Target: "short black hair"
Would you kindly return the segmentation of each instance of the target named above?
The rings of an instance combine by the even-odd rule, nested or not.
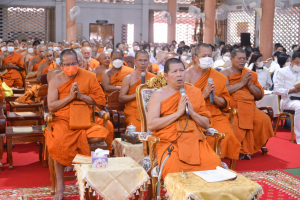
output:
[[[116,46],[116,48],[119,48],[119,45],[121,45],[121,43],[117,43]]]
[[[185,44],[185,42],[183,41],[181,41],[180,44]]]
[[[164,46],[162,49],[162,51],[165,51],[166,48],[169,53],[170,51],[170,50],[168,46]]]
[[[139,42],[135,41],[132,43],[137,43],[139,46]]]
[[[150,51],[150,44],[149,43],[145,43],[143,46],[143,50],[145,50],[148,46]]]
[[[228,52],[231,54],[232,50],[231,52],[231,49],[225,48],[223,48],[221,52],[221,56]]]
[[[83,47],[84,45],[84,43],[87,42],[89,45],[90,43],[88,41],[83,41],[82,44]]]
[[[272,57],[276,56],[277,57],[281,54],[283,53],[278,51],[274,53]]]
[[[173,39],[172,44],[175,42],[177,44],[176,40],[174,40]]]
[[[223,45],[225,46],[225,42],[219,42],[219,47]]]
[[[9,40],[5,43],[9,44],[7,43],[14,43],[14,41],[10,40]]]
[[[284,63],[285,64],[289,57],[289,55],[285,54],[282,53],[282,55],[281,53],[278,57],[278,63],[280,66],[280,68],[283,68]]]
[[[170,65],[173,64],[181,63],[183,66],[185,70],[185,66],[184,63],[180,60],[176,58],[171,58],[167,60],[164,66],[164,73],[168,73],[170,69]]]
[[[279,43],[275,43],[274,47],[275,47],[276,50],[278,46],[283,46]]]
[[[200,52],[200,47],[207,47],[211,49],[212,51],[212,49],[210,45],[205,43],[200,43],[202,44],[197,44],[195,47],[195,48],[194,52],[192,56],[196,55],[195,56],[197,57]]]
[[[36,40],[33,42],[33,46],[36,46],[40,45],[40,41],[38,40]]]
[[[76,58],[77,64],[78,62],[78,57],[76,51],[72,49],[64,49],[60,54],[60,61],[62,64],[63,59],[62,59],[64,55],[70,55],[74,54]]]
[[[292,45],[292,50],[296,47],[298,47],[298,45]]]
[[[275,47],[275,51],[276,50],[281,47],[281,48],[285,48],[281,45],[279,45]]]
[[[233,58],[237,55],[238,51],[239,53],[243,53],[246,54],[246,51],[245,50],[241,48],[236,48],[238,49],[234,49],[231,53],[231,57]]]
[[[122,50],[120,49],[114,49],[111,53],[111,58],[112,58],[114,53],[117,52],[118,52],[122,53],[122,57],[124,57],[124,54]]]
[[[23,42],[27,43],[27,41],[28,40],[24,39],[20,41]]]
[[[292,56],[292,57],[293,62],[296,58],[300,58],[300,52],[295,52]]]
[[[149,59],[149,55],[147,51],[143,50],[138,50],[135,55],[135,59],[136,61],[139,54],[147,54],[148,59]]]

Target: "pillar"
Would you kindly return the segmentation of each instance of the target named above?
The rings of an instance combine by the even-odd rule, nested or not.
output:
[[[262,18],[260,22],[259,43],[260,52],[264,55],[264,60],[271,57],[272,56],[273,48],[273,34],[274,20],[275,0],[261,0],[262,16]]]
[[[66,0],[66,41],[71,42],[72,40],[76,41],[76,18],[74,21],[70,21],[70,17],[69,15],[71,7],[72,9],[75,5],[76,7],[76,0]]]
[[[176,25],[177,9],[177,0],[168,0],[168,7],[167,11],[170,13],[171,17],[171,24],[168,24],[168,32],[167,37],[168,39],[167,43],[169,44],[173,43],[171,42],[176,39]],[[177,42],[179,42],[178,40]]]
[[[203,42],[209,44],[214,45],[215,41],[214,42],[215,36],[215,14],[216,4],[216,0],[205,0],[204,9],[205,16],[205,20],[203,32]]]

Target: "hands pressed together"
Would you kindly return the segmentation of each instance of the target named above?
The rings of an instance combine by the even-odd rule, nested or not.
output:
[[[243,86],[247,85],[249,88],[252,84],[252,75],[251,71],[247,71],[243,77],[242,78],[241,82],[243,85]]]
[[[79,99],[81,100],[83,95],[82,94],[79,89],[77,83],[78,82],[74,82],[72,85],[70,92],[70,94],[72,98],[72,100],[75,99]]]
[[[208,83],[206,87],[204,89],[203,93],[203,97],[204,99],[208,98],[210,93],[213,92],[213,96],[215,96],[215,94],[216,90],[213,82],[209,83]]]
[[[194,112],[193,107],[190,101],[188,96],[187,95],[183,95],[180,100],[179,103],[177,111],[178,115],[179,116],[181,116],[185,113],[186,109],[186,105],[188,105],[188,110],[190,115],[193,115]]]

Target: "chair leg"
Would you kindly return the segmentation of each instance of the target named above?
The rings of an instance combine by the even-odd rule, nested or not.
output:
[[[56,191],[56,178],[54,165],[54,161],[50,156],[49,154],[48,161],[50,175],[51,187],[51,194],[54,195]]]
[[[43,144],[41,143],[39,143],[39,161],[42,162],[43,160],[43,154],[42,156],[43,152]]]
[[[4,141],[3,137],[0,136],[0,171],[2,171],[3,167],[3,165],[1,161],[3,156],[4,146]]]
[[[235,170],[236,162],[238,160],[234,159],[231,159],[230,165],[230,169],[234,171]]]
[[[12,139],[11,137],[7,137],[7,157],[9,165],[9,170],[12,170],[13,169],[13,165],[12,150]]]
[[[289,116],[291,117],[291,142],[294,143],[294,120],[293,116]]]
[[[283,121],[279,118],[281,117],[280,114],[276,123],[276,125],[274,131],[274,136],[276,136],[276,134],[280,120],[281,122]]]

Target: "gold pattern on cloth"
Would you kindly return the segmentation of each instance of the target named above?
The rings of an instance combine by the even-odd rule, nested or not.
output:
[[[204,180],[191,172],[187,172],[188,178],[183,177],[180,173],[169,173],[164,180],[166,188],[171,199],[178,199],[187,200],[191,198],[196,200],[201,199],[226,200],[248,200],[254,199],[255,195],[260,196],[263,192],[262,187],[257,183],[247,178],[242,175],[237,173],[237,179],[233,181],[227,181],[221,182],[209,183]]]
[[[128,142],[124,141],[121,140],[121,138],[117,138],[112,142],[112,146],[115,151],[115,157],[129,157],[131,158],[139,164],[140,164],[144,156],[143,151],[143,143],[136,144],[132,144]]]
[[[94,168],[90,165],[85,164],[79,165],[74,165],[74,168],[77,172],[77,176],[79,188],[80,198],[82,200],[84,199],[85,181],[93,189],[103,198],[106,200],[122,200],[128,199],[145,183],[147,184],[150,179],[148,175],[144,169],[137,163],[129,157],[121,157],[117,158],[108,158],[108,168]]]

